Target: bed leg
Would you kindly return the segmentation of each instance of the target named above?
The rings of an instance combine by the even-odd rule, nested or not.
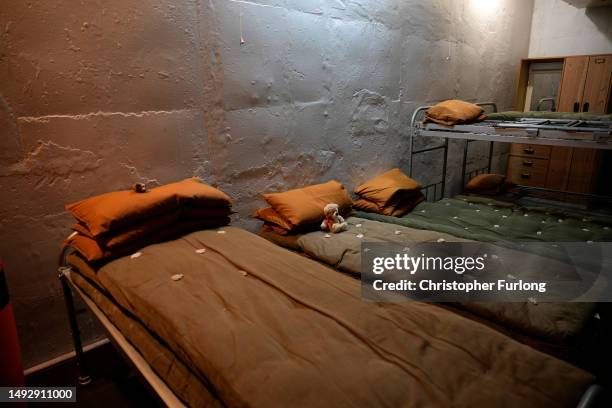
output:
[[[66,279],[64,268],[60,268],[59,277],[62,286],[64,298],[66,305],[71,332],[79,375],[78,378],[78,383],[83,386],[88,384],[92,381],[87,367],[86,360],[83,350],[74,303],[72,291]]]
[[[489,144],[489,148],[488,167],[488,173],[491,173],[492,167],[492,161],[494,149],[494,143],[492,140]]]
[[[467,161],[467,157],[469,149],[469,140],[466,140],[464,144],[464,148],[462,161],[461,182],[461,192],[462,194],[465,190],[465,181],[466,175]]]
[[[442,171],[442,176],[441,195],[441,199],[445,198],[446,181],[447,159],[448,159],[449,139],[445,137],[444,150],[443,162]],[[434,196],[434,202],[436,198]]]

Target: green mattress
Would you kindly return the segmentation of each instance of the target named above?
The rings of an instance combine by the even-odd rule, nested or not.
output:
[[[504,243],[529,242],[563,242],[612,241],[612,216],[587,214],[580,212],[547,207],[527,206],[504,202],[484,197],[458,196],[454,198],[446,198],[436,202],[422,202],[411,212],[402,217],[393,217],[373,213],[355,212],[358,217],[420,229],[433,230],[476,241]]]

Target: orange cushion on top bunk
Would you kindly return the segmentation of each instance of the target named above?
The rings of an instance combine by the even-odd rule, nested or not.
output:
[[[465,123],[479,120],[483,120],[487,117],[483,115],[483,110],[480,106],[467,102],[459,100],[446,100],[435,105],[429,108],[426,113],[426,121],[430,121],[446,125],[451,125]]]
[[[323,210],[326,204],[334,203],[338,204],[341,213],[345,214],[350,211],[352,203],[351,199],[343,185],[333,180],[326,183],[313,185],[280,193],[263,194],[265,200],[278,214],[291,223],[293,227],[300,227],[314,224],[322,221],[324,217]]]
[[[391,202],[396,194],[400,193],[419,192],[422,186],[415,180],[407,176],[398,168],[394,168],[362,184],[355,189],[355,193],[361,197],[380,205],[385,205]]]
[[[93,197],[74,203],[66,205],[66,209],[95,236],[114,230],[122,228],[144,219],[171,211],[183,205],[192,205],[211,208],[220,207],[231,208],[231,202],[228,196],[221,191],[194,178],[190,178],[182,181],[161,186],[142,193],[129,190],[112,192]]]

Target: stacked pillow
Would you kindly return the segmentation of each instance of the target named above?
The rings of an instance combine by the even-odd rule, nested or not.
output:
[[[431,107],[426,111],[425,122],[433,122],[445,125],[451,125],[474,122],[486,119],[483,109],[479,106],[471,103],[459,100],[446,100]]]
[[[76,218],[77,222],[72,228],[76,232],[67,239],[66,244],[74,248],[88,261],[97,261],[106,260],[131,253],[145,246],[199,229],[219,227],[229,223],[232,212],[230,198],[224,193],[194,177],[183,181],[158,187],[142,193],[130,190],[113,192],[104,194],[66,205],[66,209]]]
[[[354,207],[365,212],[373,212],[391,216],[399,217],[405,214],[425,199],[421,191],[422,186],[416,181],[407,176],[399,168],[395,168],[364,183],[356,188],[355,192],[359,197],[354,203]]]
[[[338,182],[333,180],[326,183],[314,185],[279,193],[271,193],[262,195],[264,199],[270,206],[259,210],[252,216],[264,221],[265,226],[280,234],[285,235],[291,232],[303,231],[320,224],[325,216],[323,210],[326,205],[332,203],[338,204],[341,215],[347,215],[351,210],[352,201],[346,189]]]

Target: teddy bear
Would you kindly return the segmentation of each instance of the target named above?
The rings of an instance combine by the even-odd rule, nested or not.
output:
[[[329,231],[333,233],[338,233],[347,230],[348,226],[343,217],[339,215],[339,208],[338,204],[330,203],[325,206],[324,209],[325,218],[320,226],[323,231]]]

